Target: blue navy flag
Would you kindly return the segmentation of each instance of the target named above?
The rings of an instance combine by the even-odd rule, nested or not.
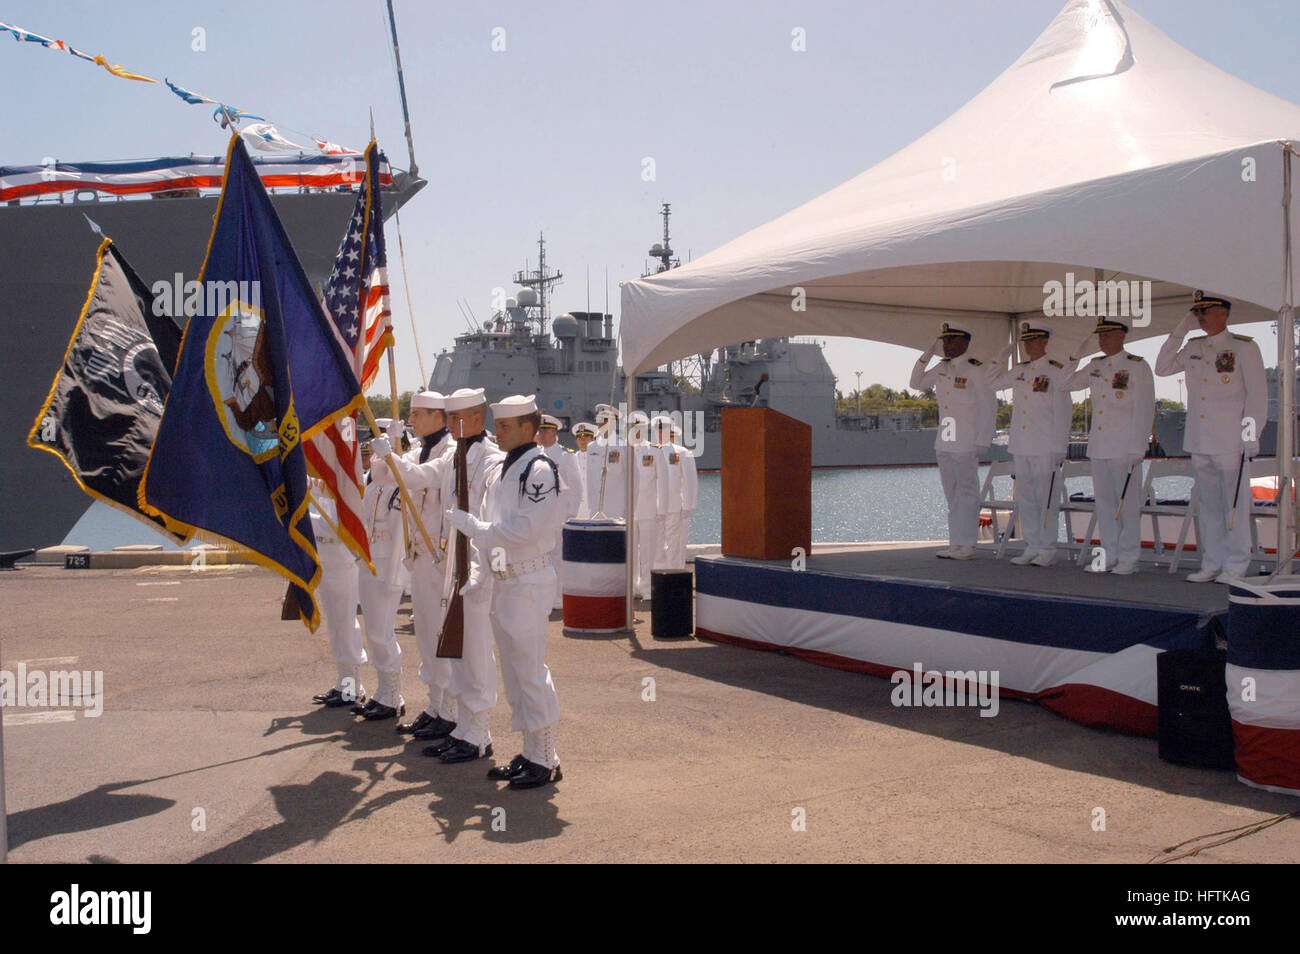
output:
[[[363,399],[356,380],[240,138],[236,134],[228,147],[225,177],[214,228],[200,278],[202,305],[188,322],[170,392],[140,488],[141,509],[162,518],[170,529],[231,543],[252,551],[252,558],[290,580],[304,622],[314,631],[320,619],[312,594],[321,576],[308,512],[307,471],[303,442],[359,408]]]

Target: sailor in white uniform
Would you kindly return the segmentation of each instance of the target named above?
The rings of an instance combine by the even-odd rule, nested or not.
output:
[[[992,443],[996,411],[996,395],[989,381],[990,367],[966,354],[971,338],[970,332],[944,323],[938,338],[914,365],[909,386],[917,391],[936,390],[939,418],[935,446],[937,463],[948,508],[949,547],[936,553],[939,558],[965,560],[974,557],[979,518],[978,453]],[[941,349],[944,355],[941,361],[927,370],[928,361]]]
[[[600,434],[586,449],[586,483],[589,507],[593,516],[599,512],[610,519],[621,519],[625,516],[627,477],[629,469],[629,453],[624,441],[624,435],[620,432],[618,411],[610,405],[601,404],[596,407],[597,424]]]
[[[490,554],[493,582],[491,618],[500,657],[503,680],[512,711],[511,730],[523,732],[523,751],[508,764],[491,769],[488,778],[508,781],[511,788],[530,788],[561,780],[560,762],[554,746],[559,713],[558,697],[545,658],[548,619],[555,585],[550,553],[563,523],[565,510],[559,469],[534,441],[540,418],[533,397],[515,395],[491,406],[499,444],[506,453],[503,465],[492,473],[480,516],[458,510],[447,512],[447,520],[472,538],[479,552]]]
[[[649,417],[641,411],[634,411],[629,416],[628,449],[635,473],[635,496],[634,501],[635,545],[634,588],[637,597],[648,601],[651,596],[651,573],[659,550],[662,517],[659,507],[659,483],[668,480],[665,462],[658,446],[648,442]]]
[[[456,727],[456,703],[451,691],[451,660],[437,658],[436,651],[443,615],[441,600],[445,579],[446,555],[439,545],[444,508],[441,493],[441,481],[433,477],[434,469],[428,466],[429,479],[408,480],[404,470],[403,476],[435,551],[431,553],[423,535],[413,523],[407,529],[407,563],[411,579],[410,586],[416,641],[421,657],[419,676],[427,687],[428,703],[415,720],[398,724],[397,732],[413,734],[416,739],[429,740],[444,738]],[[453,444],[446,422],[445,397],[437,391],[422,391],[412,396],[410,415],[412,428],[421,441],[421,447],[401,455],[401,462],[412,467],[430,465],[451,452]],[[372,466],[372,472],[386,470],[381,460]],[[387,449],[380,443],[379,451]]]
[[[595,425],[589,422],[580,422],[571,428],[577,445],[576,458],[579,464],[582,475],[582,495],[577,516],[583,520],[590,516],[592,509],[589,499],[587,475],[587,450],[597,435],[597,429]]]
[[[555,461],[559,470],[565,506],[565,519],[571,519],[580,515],[585,477],[585,465],[576,453],[558,443],[558,431],[561,422],[553,416],[542,414],[540,427],[537,431],[536,442],[546,456]],[[562,541],[557,539],[556,547],[551,551],[552,564],[556,577],[556,587],[553,608],[562,608],[563,576]]]
[[[694,457],[689,450],[674,440],[678,433],[670,418],[660,415],[651,422],[664,466],[658,488],[660,513],[662,522],[661,542],[655,568],[684,570],[690,517],[696,507],[698,492],[697,474]]]
[[[491,755],[490,714],[497,701],[497,679],[490,614],[492,583],[488,555],[470,541],[469,581],[463,589],[464,629],[462,658],[450,660],[450,694],[456,708],[455,728],[441,741],[424,748],[422,753],[448,763],[461,762]],[[444,398],[449,429],[457,444],[467,443],[467,485],[471,513],[479,511],[490,475],[499,467],[504,456],[484,428],[488,407],[483,389],[461,388]],[[453,449],[428,464],[415,466],[399,461],[397,466],[411,489],[437,483],[444,506],[454,506],[456,477],[455,454]],[[441,598],[450,598],[449,589],[455,578],[455,529],[445,522],[445,510],[442,532],[447,535],[445,580]]]
[[[1137,572],[1141,550],[1140,517],[1143,483],[1142,462],[1148,445],[1154,417],[1154,387],[1152,370],[1145,360],[1122,349],[1129,328],[1121,320],[1101,318],[1095,330],[1102,353],[1072,375],[1065,388],[1070,391],[1089,389],[1092,413],[1087,452],[1091,465],[1096,517],[1104,560],[1085,563],[1085,570],[1128,575]]]
[[[1190,314],[1176,327],[1159,351],[1154,372],[1162,376],[1186,372],[1187,407],[1184,449],[1190,453],[1194,471],[1202,560],[1200,570],[1187,577],[1188,581],[1230,583],[1248,572],[1251,554],[1249,461],[1259,453],[1259,438],[1266,423],[1267,405],[1266,377],[1259,348],[1251,338],[1227,331],[1231,301],[1196,290]],[[1205,334],[1178,348],[1195,323]]]
[[[358,593],[358,561],[351,549],[339,537],[336,503],[320,480],[309,480],[316,506],[310,512],[322,574],[316,593],[326,622],[332,654],[337,670],[336,683],[331,689],[314,697],[313,701],[332,708],[366,702],[366,692],[362,683],[361,668],[367,661],[362,630],[357,615]]]
[[[406,711],[401,692],[402,653],[395,632],[395,620],[402,593],[402,586],[399,580],[403,541],[401,492],[395,482],[368,473],[364,490],[362,518],[369,538],[369,546],[374,573],[358,561],[358,591],[369,654],[378,674],[378,689],[364,706],[356,705],[351,711],[369,720],[396,718]],[[372,462],[371,445],[363,443],[361,447],[363,465],[369,471]],[[386,451],[389,441],[385,438],[377,438]]]
[[[1050,332],[1044,328],[1032,328],[1025,322],[1019,335],[1029,359],[1015,365],[1009,370],[1002,366],[1003,356],[988,382],[996,391],[1009,386],[1013,389],[1013,409],[1009,449],[1014,459],[1018,520],[1026,546],[1023,553],[1010,561],[1018,565],[1048,566],[1054,563],[1059,531],[1059,471],[1067,455],[1072,406],[1067,383],[1076,366],[1074,359],[1067,365],[1046,355]]]

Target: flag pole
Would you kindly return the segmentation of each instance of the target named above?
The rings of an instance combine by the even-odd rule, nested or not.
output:
[[[391,450],[385,459],[401,493],[405,506],[412,514],[417,527],[430,553],[436,552],[433,542],[416,508],[404,481],[392,461],[393,456]],[[379,427],[369,407],[368,401],[363,400],[360,406],[364,417],[374,434],[383,434]]]
[[[0,864],[6,864],[8,844],[7,831],[7,813],[5,797],[4,747],[3,740],[3,721],[4,707],[0,705]]]
[[[386,355],[390,382],[391,412],[393,420],[402,422],[399,403],[393,348],[391,344],[386,350]],[[410,555],[410,528],[406,507],[403,507],[402,514],[404,553]],[[372,119],[372,138],[373,136],[373,117]]]

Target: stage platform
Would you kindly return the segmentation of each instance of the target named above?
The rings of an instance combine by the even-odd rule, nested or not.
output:
[[[703,555],[695,560],[697,633],[701,637],[759,649],[784,651],[816,663],[891,678],[897,705],[978,704],[996,714],[991,697],[1033,700],[1074,721],[1138,735],[1155,736],[1157,721],[1156,656],[1165,649],[1212,646],[1224,636],[1228,606],[1227,586],[1192,583],[1151,566],[1130,577],[1087,573],[1064,561],[1052,567],[1016,566],[982,551],[970,561],[937,560],[939,545],[897,543],[814,549],[800,568],[787,561],[762,561]]]

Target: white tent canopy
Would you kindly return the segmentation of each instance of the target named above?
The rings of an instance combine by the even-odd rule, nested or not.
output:
[[[1199,287],[1234,300],[1233,324],[1274,319],[1290,300],[1288,243],[1283,213],[1284,171],[1291,141],[1300,140],[1300,107],[1249,86],[1185,50],[1118,1],[1072,0],[1020,58],[972,101],[928,134],[861,175],[683,267],[622,284],[621,322],[625,367],[639,372],[689,354],[757,337],[815,333],[859,337],[922,348],[934,339],[941,320],[962,324],[976,334],[971,353],[993,355],[1008,339],[1010,317],[1042,321],[1045,281],[1149,278],[1157,305],[1151,325],[1134,328],[1132,339],[1167,332],[1186,312],[1192,290]],[[1053,353],[1066,354],[1094,326],[1092,318],[1053,318]],[[805,311],[793,309],[795,287],[803,288]]]

